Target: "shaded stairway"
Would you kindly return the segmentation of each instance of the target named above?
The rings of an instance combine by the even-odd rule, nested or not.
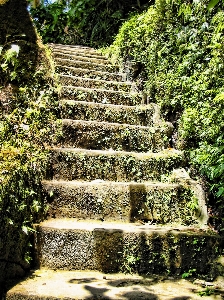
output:
[[[169,148],[169,139],[172,132],[172,126],[161,119],[158,107],[153,103],[146,105],[141,94],[133,83],[126,81],[126,75],[118,72],[118,68],[110,64],[108,60],[93,49],[87,47],[75,46],[52,45],[53,52],[61,85],[61,95],[60,106],[62,121],[62,130],[57,145],[52,148],[48,177],[43,183],[49,204],[48,220],[36,225],[36,257],[40,270],[31,278],[10,290],[7,295],[7,299],[57,299],[133,299],[121,295],[114,294],[110,297],[103,293],[82,294],[70,287],[73,294],[68,293],[71,276],[78,276],[79,284],[94,282],[96,287],[99,278],[107,277],[100,272],[108,273],[171,274],[177,275],[194,268],[199,273],[207,273],[221,248],[221,239],[215,234],[210,232],[206,226],[207,216],[203,198],[199,197],[201,187],[187,177],[183,169],[175,171],[185,165],[183,155],[180,151]],[[56,270],[61,282],[67,281],[68,285],[61,289],[57,286],[58,292],[39,288],[45,281],[46,286],[55,275]],[[145,288],[143,282],[142,290],[137,288],[139,294],[132,295],[136,300]],[[72,270],[80,270],[75,275]],[[151,299],[145,291],[146,299]],[[92,273],[84,273],[90,269]],[[95,287],[91,285],[91,292]]]

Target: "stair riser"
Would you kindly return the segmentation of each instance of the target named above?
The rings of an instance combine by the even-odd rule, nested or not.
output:
[[[169,175],[173,169],[178,168],[183,164],[183,159],[181,155],[172,155],[153,157],[143,157],[140,159],[131,154],[130,155],[114,154],[96,154],[89,151],[84,152],[79,151],[75,152],[64,151],[53,151],[51,161],[49,161],[48,179],[65,180],[87,180],[89,181],[99,179],[113,181],[122,181],[126,182],[131,181],[136,181],[140,182],[154,180],[160,180],[163,174]]]
[[[103,64],[99,64],[90,62],[80,61],[75,61],[67,59],[62,59],[56,58],[55,60],[56,64],[60,64],[60,65],[73,67],[78,68],[82,68],[86,69],[110,72],[117,72],[118,70],[118,68],[114,66],[108,64],[108,65]]]
[[[190,189],[175,185],[163,185],[138,184],[94,183],[88,184],[78,183],[72,186],[65,183],[54,184],[49,182],[44,184],[45,192],[45,197],[49,205],[48,216],[59,218],[65,217],[83,219],[90,219],[110,221],[133,222],[140,220],[148,221],[161,224],[176,222],[189,225],[197,222],[197,218],[194,216],[194,212],[189,208],[189,204],[193,198]]]
[[[99,64],[103,64],[107,65],[111,63],[108,60],[100,58],[101,57],[85,56],[85,53],[77,55],[76,53],[69,53],[55,52],[55,50],[53,54],[54,58],[69,59],[72,61],[75,60],[81,61],[94,63]]]
[[[74,86],[78,87],[80,86],[86,88],[98,88],[111,90],[118,91],[123,91],[127,92],[134,91],[137,89],[132,85],[127,83],[119,82],[112,82],[99,80],[87,79],[79,77],[72,76],[72,77],[65,75],[66,76],[61,76],[60,75],[59,80],[62,85]]]
[[[167,138],[168,128],[164,128],[156,127],[152,128],[148,127],[140,127],[123,124],[89,122],[70,120],[63,120],[62,136],[59,140],[59,144],[68,147],[88,149],[106,150],[110,149],[117,150],[142,152],[153,151],[159,151],[168,147],[168,140]]]
[[[60,107],[61,117],[65,119],[71,119],[102,122],[106,122],[115,123],[135,125],[148,126],[153,126],[154,118],[154,106],[150,104],[147,108],[139,107],[133,107],[113,106],[97,104],[69,101],[62,101]]]
[[[160,274],[170,272],[171,274],[176,273],[180,274],[191,269],[196,269],[198,274],[208,272],[210,267],[208,263],[213,261],[218,255],[217,248],[220,247],[218,238],[203,234],[191,232],[181,233],[171,229],[169,233],[158,230],[132,232],[128,232],[117,229],[111,229],[95,228],[94,230],[74,229],[56,229],[39,227],[37,230],[36,244],[38,245],[37,250],[38,264],[42,267],[54,269],[77,270],[97,270],[105,272],[138,272],[142,274],[151,274],[155,273]]]
[[[102,90],[87,90],[68,86],[69,87],[62,87],[61,94],[64,98],[72,100],[83,101],[99,103],[107,104],[124,105],[132,106],[139,105],[141,104],[143,100],[141,95],[136,93],[124,93],[112,91]]]
[[[119,74],[106,72],[102,72],[94,70],[84,69],[80,68],[76,68],[68,67],[57,65],[56,68],[56,72],[74,76],[81,76],[95,79],[95,78],[103,80],[116,81],[125,81],[126,79],[126,74]]]

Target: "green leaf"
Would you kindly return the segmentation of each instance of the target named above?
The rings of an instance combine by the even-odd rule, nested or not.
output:
[[[224,187],[220,187],[217,193],[216,194],[218,197],[224,194]]]
[[[218,5],[216,4],[220,1],[218,0],[211,0],[209,3],[207,9],[208,7],[208,11],[209,10],[213,9],[215,5]]]

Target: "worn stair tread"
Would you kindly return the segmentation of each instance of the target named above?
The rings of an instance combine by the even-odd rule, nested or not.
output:
[[[157,110],[155,104],[141,105],[131,106],[115,104],[106,104],[91,102],[65,99],[61,99],[60,104],[61,118],[68,118],[93,121],[94,120],[100,122],[107,122],[123,124],[137,125],[146,126],[150,126],[162,124],[162,119],[160,118],[160,114]]]
[[[126,81],[126,74],[124,73],[116,73],[103,71],[93,70],[89,69],[72,67],[66,66],[61,66],[60,64],[56,64],[56,69],[59,69],[59,73],[71,74],[74,75],[82,75],[83,77],[90,78],[97,78],[101,79],[108,80]]]
[[[54,230],[73,230],[92,231],[96,230],[117,231],[129,233],[141,233],[146,232],[151,235],[167,234],[171,233],[192,235],[217,236],[217,234],[209,229],[209,227],[205,226],[202,229],[198,226],[187,226],[179,224],[171,223],[173,224],[160,225],[147,223],[143,224],[141,222],[137,223],[125,223],[118,221],[111,221],[89,220],[81,220],[73,218],[51,218],[40,223],[36,226],[43,228],[41,229],[48,228]]]
[[[62,132],[61,136],[58,140],[58,145],[63,145],[66,147],[77,147],[91,149],[108,149],[112,148],[116,150],[121,150],[141,152],[146,152],[150,150],[159,151],[169,146],[169,137],[172,132],[172,128],[169,123],[165,123],[151,127],[138,125],[134,125],[115,123],[91,121],[68,119],[62,119]]]
[[[118,91],[123,91],[130,92],[132,89],[134,92],[134,84],[129,81],[123,82],[125,81],[113,81],[98,79],[92,78],[88,78],[77,76],[63,74],[59,74],[59,81],[60,81],[62,85],[66,85],[81,86],[88,88],[100,88]]]
[[[63,58],[72,60],[76,60],[92,62],[102,64],[110,64],[110,61],[107,59],[103,57],[101,59],[100,55],[99,57],[87,55],[86,57],[85,53],[79,53],[79,55],[76,54],[78,53],[72,52],[74,53],[70,52],[70,53],[60,51],[54,51],[53,54],[54,57],[57,58]]]
[[[53,54],[56,53],[58,53],[68,55],[85,56],[83,57],[94,58],[104,60],[108,60],[107,57],[103,56],[101,53],[97,52],[93,49],[89,49],[75,48],[70,49],[58,47],[53,49]]]
[[[77,87],[72,85],[68,85],[70,86],[63,86],[61,87],[67,89],[71,88],[75,90],[86,91],[86,92],[97,91],[101,92],[110,93],[116,96],[117,95],[122,95],[127,97],[132,95],[135,96],[140,94],[137,92],[133,92],[117,91],[111,90],[103,88],[88,88],[80,86]]]
[[[152,180],[160,180],[163,175],[167,176],[176,168],[183,166],[184,161],[182,152],[168,149],[157,153],[149,152],[144,153],[121,151],[116,151],[112,149],[106,150],[91,150],[76,148],[60,148],[56,147],[51,149],[51,158],[49,162],[48,175],[48,179],[83,180],[93,180],[98,179],[116,181],[135,181],[140,182]]]
[[[162,226],[137,223],[124,223],[117,221],[104,222],[96,220],[78,220],[74,218],[70,218],[58,219],[48,219],[35,226],[36,232],[35,240],[37,245],[36,252],[37,263],[42,267],[71,270],[74,269],[97,270],[107,272],[120,272],[125,270],[125,263],[131,255],[136,258],[130,266],[135,272],[144,273],[155,273],[164,274],[169,270],[173,273],[177,268],[182,271],[191,269],[194,265],[200,275],[210,268],[210,263],[214,261],[220,253],[222,240],[220,236],[209,230],[207,226],[203,228],[194,226],[185,226],[178,224],[171,224]],[[204,243],[208,246],[202,249]],[[215,243],[217,247],[212,247]]]
[[[169,126],[171,124],[168,122],[161,122],[160,127],[158,123],[157,125],[151,127],[147,126],[140,125],[124,124],[117,123],[113,122],[105,122],[92,121],[76,119],[62,119],[62,124],[66,125],[73,124],[83,124],[83,126],[102,126],[118,128],[122,128],[126,129],[128,128],[133,129],[144,130],[148,130],[148,131],[152,130],[152,132],[156,131],[157,128]]]
[[[133,222],[140,221],[161,224],[177,222],[187,225],[199,223],[200,221],[197,215],[201,215],[199,211],[197,213],[190,208],[189,204],[194,200],[191,188],[185,184],[185,186],[175,183],[149,182],[139,183],[133,182],[120,182],[106,181],[98,179],[91,181],[58,181],[54,180],[50,181],[42,181],[43,187],[46,192],[46,198],[49,207],[48,212],[48,216],[60,218],[65,217],[85,219],[93,219],[109,221]]]
[[[193,282],[185,279],[160,276],[143,276],[135,274],[107,274],[97,271],[73,271],[41,269],[32,272],[24,281],[20,282],[8,290],[6,300],[57,300],[55,299],[74,300],[86,299],[93,300],[99,299],[106,300],[125,300],[129,299],[136,300],[161,300],[184,299],[201,300],[201,296],[198,295],[198,292],[206,289],[206,281],[200,280]],[[224,287],[221,276],[214,283],[210,283],[211,288],[216,287],[214,295],[207,296],[203,296],[203,300],[221,300],[224,293]]]
[[[54,48],[58,48],[56,47],[61,48],[59,47],[71,49],[75,48],[74,49],[78,48],[83,49],[93,49],[93,48],[89,46],[77,45],[72,45],[62,44],[56,43],[58,44],[54,43],[48,43],[48,45]]]
[[[102,56],[102,53],[101,53],[95,49],[91,47],[79,45],[72,45],[72,46],[57,44],[48,44],[48,46],[54,50],[61,50],[72,51],[77,52],[75,51],[89,53],[96,55]]]
[[[127,87],[131,88],[133,85],[133,83],[129,81],[120,81],[99,79],[82,77],[80,76],[76,76],[64,74],[59,74],[59,78],[62,79],[69,79],[71,83],[67,83],[69,84],[67,85],[73,85],[71,84],[74,81],[83,81],[83,83],[88,82],[95,84],[97,86],[101,84],[101,85],[108,84],[108,88],[110,88],[110,86],[117,85],[118,90],[120,87],[122,91],[122,87]]]
[[[57,65],[59,63],[62,65],[67,65],[75,67],[80,67],[92,69],[96,69],[104,71],[109,71],[114,72],[118,70],[118,66],[115,66],[109,63],[108,64],[104,64],[95,62],[78,60],[72,60],[64,58],[57,58],[57,57],[54,59]]]
[[[78,186],[97,186],[99,187],[103,185],[109,186],[120,187],[132,185],[137,187],[144,186],[151,188],[161,189],[166,188],[174,188],[179,186],[179,184],[177,183],[172,183],[156,181],[146,181],[143,183],[136,182],[132,181],[128,182],[121,182],[123,181],[117,182],[106,180],[96,179],[94,180],[89,181],[83,180],[75,180],[71,181],[61,180],[42,180],[42,184],[46,185],[47,186],[55,186],[72,187],[74,188]]]
[[[61,95],[64,99],[84,101],[106,104],[117,104],[133,106],[137,105],[142,104],[143,100],[142,94],[137,92],[133,92],[117,91],[99,88],[90,88],[70,86],[61,86],[61,92],[60,90]]]
[[[179,150],[171,148],[165,149],[159,152],[153,152],[151,151],[145,152],[123,151],[117,151],[112,149],[104,150],[94,150],[78,148],[60,147],[48,147],[48,149],[53,151],[56,152],[66,152],[75,153],[86,154],[91,156],[95,156],[102,155],[107,157],[114,156],[131,156],[136,158],[137,159],[148,159],[152,158],[153,159],[161,158],[179,157],[184,157],[183,152]]]

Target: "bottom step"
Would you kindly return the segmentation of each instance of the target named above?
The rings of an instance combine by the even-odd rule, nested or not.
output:
[[[222,247],[222,238],[216,234],[192,227],[182,226],[178,224],[175,226],[140,225],[132,223],[127,224],[119,222],[81,221],[74,219],[50,219],[37,225],[36,242],[36,248],[37,264],[44,268],[54,269],[75,270],[96,270],[108,273],[129,272],[144,274],[174,274],[179,274],[187,271],[190,269],[196,269],[198,274],[208,274],[213,263],[221,251]]]
[[[152,277],[135,275],[115,274],[110,275],[92,271],[85,272],[81,271],[53,271],[44,269],[36,271],[27,279],[11,288],[7,293],[6,300],[51,300],[62,299],[66,300],[75,299],[79,299],[98,300],[96,299],[126,300],[131,299],[136,300],[140,299],[159,300],[201,299],[201,296],[204,295],[203,300],[219,300],[223,299],[224,293],[224,283],[220,279],[213,283],[200,280],[195,280],[193,283],[185,279],[164,278],[155,276]],[[207,296],[210,293],[213,295]]]

